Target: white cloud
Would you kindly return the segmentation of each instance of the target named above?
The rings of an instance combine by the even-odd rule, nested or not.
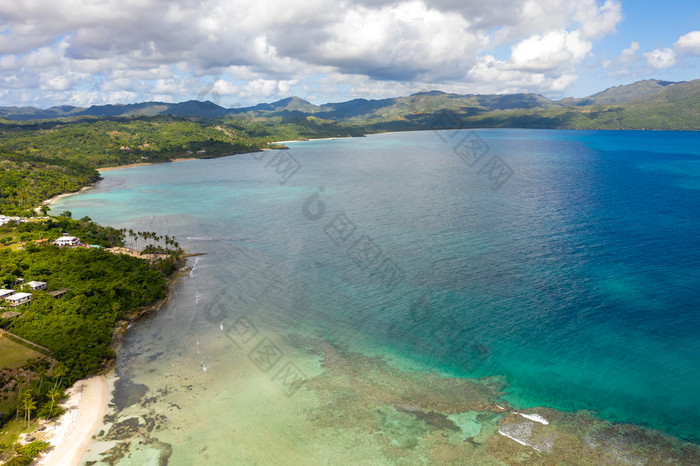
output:
[[[552,31],[544,36],[535,35],[520,42],[513,47],[510,59],[503,65],[504,69],[524,71],[543,72],[559,69],[579,62],[589,54],[593,45],[588,41],[582,40],[581,35],[578,31],[571,32],[563,31]]]
[[[606,69],[610,70],[608,74],[611,76],[625,76],[631,74],[637,68],[637,64],[644,58],[637,53],[640,49],[640,44],[637,42],[632,42],[628,48],[622,50],[619,56],[616,57],[612,60],[606,60],[602,62],[602,66]]]
[[[343,0],[144,0],[140,1],[104,0],[4,0],[0,8],[0,68],[0,88],[24,88],[25,93],[6,93],[3,103],[8,104],[8,98],[29,99],[42,104],[112,102],[115,98],[145,100],[170,96],[175,100],[194,98],[209,83],[215,82],[214,92],[255,103],[258,99],[278,98],[309,88],[309,95],[332,96],[331,89],[354,96],[365,95],[373,89],[380,95],[396,95],[400,92],[420,90],[429,82],[446,89],[511,89],[540,91],[563,90],[577,79],[576,67],[592,54],[594,41],[613,32],[623,16],[619,0],[492,0],[488,3],[457,0]],[[319,76],[346,76],[351,82],[316,89]],[[694,53],[698,38],[690,33],[678,40],[675,48]],[[510,58],[488,61],[495,47],[511,48]],[[650,58],[655,63],[669,63],[661,58]]]
[[[700,31],[693,31],[680,37],[673,47],[680,53],[691,55],[700,56]]]
[[[671,67],[675,65],[676,61],[676,54],[673,50],[669,48],[663,49],[656,49],[650,52],[647,52],[643,54],[647,61],[650,66],[655,69],[662,69]]]
[[[612,0],[606,0],[604,4],[599,7],[596,5],[595,0],[588,0],[578,3],[575,18],[581,25],[581,33],[584,38],[600,38],[608,34],[615,32],[616,25],[623,19],[622,8],[619,2]]]
[[[621,63],[632,63],[638,59],[637,53],[640,48],[640,44],[637,42],[632,42],[629,48],[623,49],[617,60]]]
[[[240,88],[232,83],[228,81],[222,79],[218,79],[212,86],[211,92],[215,93],[219,95],[233,95],[237,93]]]
[[[245,97],[259,96],[263,97],[278,96],[278,97],[287,96],[292,85],[297,83],[293,80],[283,80],[279,81],[266,79],[257,79],[247,83],[238,95]]]
[[[330,65],[351,73],[364,74],[378,78],[401,81],[411,80],[420,75],[435,74],[456,78],[476,59],[474,51],[482,49],[489,43],[485,35],[470,31],[468,21],[458,14],[429,9],[421,2],[413,1],[383,7],[378,9],[362,7],[347,10],[341,22],[326,26],[327,40],[311,48],[308,58],[318,65]]]
[[[491,93],[544,92],[548,91],[561,92],[574,83],[577,77],[574,73],[566,73],[551,75],[544,72],[523,71],[512,67],[506,62],[500,61],[488,55],[479,59],[477,63],[468,73],[467,77],[473,88],[479,89],[474,92]]]

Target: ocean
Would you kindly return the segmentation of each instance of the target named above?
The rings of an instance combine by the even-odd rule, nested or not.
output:
[[[190,254],[188,274],[174,286],[171,299],[153,316],[132,326],[119,351],[111,412],[85,460],[118,464],[198,464],[270,464],[281,461],[291,464],[398,464],[511,461],[521,447],[531,455],[553,454],[565,462],[578,446],[619,459],[651,458],[649,434],[660,446],[652,454],[670,455],[679,441],[699,443],[700,427],[691,414],[700,411],[700,133],[676,132],[483,129],[394,133],[355,138],[288,143],[290,149],[106,171],[94,189],[58,200],[51,212],[71,211],[74,219],[88,216],[102,224],[174,235]],[[524,411],[548,420],[548,425],[516,414]]]

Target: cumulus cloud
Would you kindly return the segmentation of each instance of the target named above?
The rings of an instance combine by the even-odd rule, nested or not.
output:
[[[667,70],[684,62],[689,62],[700,57],[700,31],[692,31],[683,35],[670,47],[660,47],[640,54],[640,43],[632,42],[629,48],[622,50],[619,56],[611,60],[602,61],[603,67],[609,70],[609,76],[632,76],[637,78],[648,77],[656,77],[659,70]]]
[[[578,3],[575,18],[580,23],[582,36],[588,38],[600,38],[615,31],[616,26],[623,18],[621,3],[611,0],[606,0],[604,4],[599,7],[596,5],[595,0],[589,0]]]
[[[647,61],[650,66],[655,69],[659,69],[668,68],[674,66],[676,62],[676,54],[673,49],[667,48],[663,49],[657,49],[643,54]]]
[[[213,92],[253,103],[261,99],[282,97],[306,90],[321,97],[334,88],[358,96],[391,89],[416,91],[431,83],[446,89],[458,88],[532,91],[563,90],[577,79],[576,66],[592,54],[595,41],[613,32],[623,16],[619,0],[493,0],[489,3],[459,0],[283,0],[144,0],[139,2],[75,0],[7,0],[0,4],[0,89],[24,89],[21,99],[30,98],[36,103],[116,102],[112,99],[194,99],[203,88],[214,82]],[[682,37],[674,47],[692,52],[698,41],[692,33]],[[332,76],[349,77],[352,83],[334,87],[322,79]],[[493,58],[493,48],[510,48],[510,57],[500,60]],[[663,53],[648,59],[655,64],[669,63]],[[15,92],[4,95],[6,105],[8,96],[21,96]]]
[[[557,70],[569,64],[580,62],[590,51],[592,47],[591,43],[582,39],[581,34],[577,31],[571,32],[563,31],[552,31],[544,36],[535,35],[520,42],[513,47],[510,59],[501,67],[505,69],[540,72]]]
[[[691,55],[700,56],[700,31],[693,31],[680,37],[674,45],[674,49],[678,51],[679,53]]]

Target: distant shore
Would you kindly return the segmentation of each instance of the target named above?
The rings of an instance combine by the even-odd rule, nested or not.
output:
[[[98,168],[97,171],[101,173],[107,171],[115,170],[118,169],[134,167],[159,164],[173,162],[179,162],[195,160],[201,160],[201,158],[191,157],[189,158],[176,158],[172,159],[168,162],[147,162],[135,163],[123,165],[102,168]]]
[[[44,206],[51,206],[57,201],[62,198],[88,190],[94,188],[94,183],[83,187],[77,191],[62,193],[51,197],[41,202],[34,210],[36,213],[40,212],[40,208]],[[168,162],[145,162],[141,163],[136,163],[96,169],[99,173],[113,170],[132,167],[149,165],[153,165],[161,163],[170,163]],[[180,162],[194,160],[200,160],[200,158],[177,158],[175,159],[171,159],[171,162]]]
[[[344,139],[349,139],[357,136],[340,136],[338,137],[316,138],[308,138],[292,140],[279,141],[275,141],[270,144],[283,144],[295,142],[321,141],[329,140]]]

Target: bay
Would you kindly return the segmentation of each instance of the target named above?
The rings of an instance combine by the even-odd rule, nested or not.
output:
[[[697,444],[700,433],[690,414],[700,409],[699,324],[700,284],[700,136],[696,133],[623,131],[482,130],[394,133],[357,138],[291,143],[288,150],[106,171],[95,189],[59,200],[51,212],[71,211],[74,218],[88,216],[100,223],[176,236],[187,251],[206,253],[190,260],[191,273],[177,285],[171,301],[154,316],[132,328],[118,353],[116,395],[122,394],[111,423],[135,416],[152,429],[137,435],[123,455],[141,461],[167,454],[172,465],[234,458],[251,464],[285,458],[296,464],[312,464],[311,459],[346,458],[395,464],[397,455],[417,453],[425,435],[395,402],[379,421],[357,415],[358,406],[380,406],[390,384],[412,384],[393,371],[419,378],[470,379],[484,384],[485,401],[518,409],[545,407],[566,412],[593,411],[597,419],[642,425]],[[355,425],[382,425],[382,434],[353,430],[325,407],[351,404]],[[89,454],[96,460],[119,439],[100,438]],[[500,426],[496,417],[480,420],[477,439]],[[359,367],[374,375],[368,381],[357,375]],[[490,398],[493,382],[504,394]],[[421,456],[436,451],[426,446]]]

